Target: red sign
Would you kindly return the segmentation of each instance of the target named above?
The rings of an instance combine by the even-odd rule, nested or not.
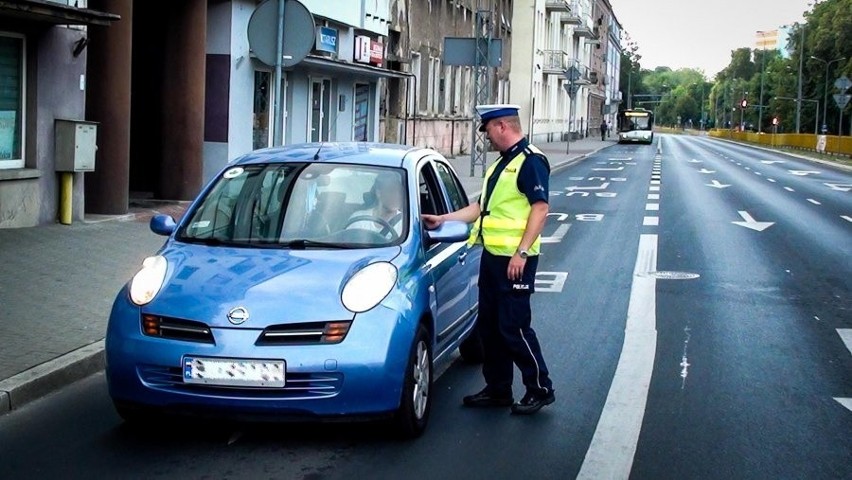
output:
[[[357,62],[371,64],[381,66],[384,54],[384,44],[380,42],[373,40],[369,37],[365,36],[357,36],[355,44],[355,61]]]

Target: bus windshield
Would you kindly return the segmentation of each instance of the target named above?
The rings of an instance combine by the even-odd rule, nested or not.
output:
[[[622,132],[640,130],[653,130],[653,115],[650,111],[634,110],[625,110],[619,114],[619,120],[618,131]]]

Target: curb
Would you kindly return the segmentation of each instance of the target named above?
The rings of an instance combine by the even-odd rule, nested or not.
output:
[[[738,145],[745,146],[760,150],[793,157],[846,171],[852,172],[852,166],[848,166],[843,164],[832,162],[825,160],[814,158],[790,152],[782,151],[757,145],[754,145],[750,143],[737,141],[723,138],[706,136],[706,138],[722,141]]]
[[[84,378],[104,370],[104,338],[96,342],[82,347],[37,366],[24,371],[0,382],[0,415],[8,413]],[[583,154],[552,167],[552,173],[577,164],[589,156],[612,145],[608,145]],[[89,223],[98,223],[106,221],[133,221],[145,216],[144,213],[132,213],[85,222]],[[470,200],[475,200],[482,192],[476,191],[468,196]]]
[[[89,376],[103,369],[104,365],[104,340],[100,340],[27,370],[0,382],[0,415],[20,408],[24,405],[77,381]]]

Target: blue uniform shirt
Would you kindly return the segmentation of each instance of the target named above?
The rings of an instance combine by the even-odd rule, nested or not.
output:
[[[518,177],[517,184],[519,191],[525,195],[531,205],[540,201],[549,202],[549,180],[550,168],[547,160],[542,154],[534,153],[527,150],[527,159],[523,162]],[[503,168],[519,153],[529,146],[529,140],[523,138],[507,150],[500,152],[501,158],[495,173],[502,172]],[[488,191],[493,191],[500,173],[489,178]],[[484,198],[480,196],[480,206]]]

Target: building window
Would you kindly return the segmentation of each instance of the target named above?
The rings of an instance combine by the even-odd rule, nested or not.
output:
[[[270,90],[271,84],[271,73],[264,71],[255,71],[253,113],[253,149],[265,148],[271,145],[271,131],[270,124],[272,116],[270,106],[271,94]]]
[[[369,123],[369,111],[370,89],[369,84],[357,83],[354,92],[355,97],[354,104],[354,116],[353,125],[354,129],[353,136],[355,141],[369,141],[369,135],[368,129]]]
[[[24,111],[23,106],[25,78],[24,63],[24,37],[4,35],[0,37],[0,169],[19,168],[24,168],[23,142],[24,136],[23,126],[24,122]]]

